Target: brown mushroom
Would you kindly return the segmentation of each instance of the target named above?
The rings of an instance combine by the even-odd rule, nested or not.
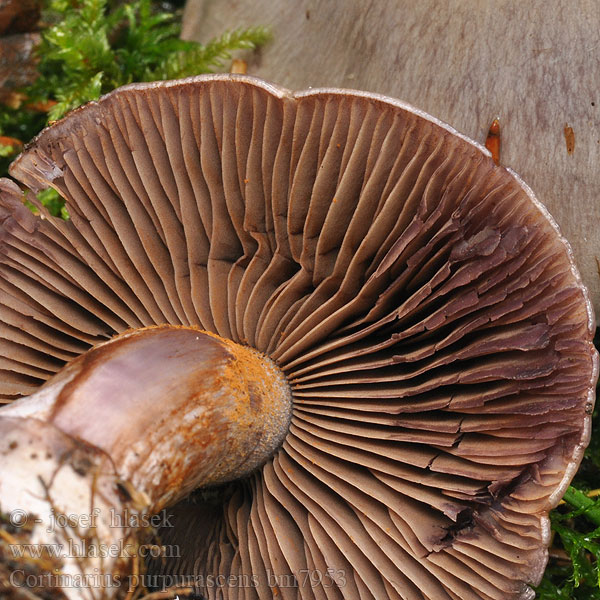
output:
[[[41,134],[13,165],[12,174],[33,190],[51,185],[66,197],[70,221],[29,215],[14,184],[2,183],[0,241],[1,396],[6,400],[29,395],[0,411],[0,424],[41,447],[61,448],[60,472],[72,473],[63,489],[84,489],[88,507],[94,478],[100,482],[102,508],[124,510],[133,503],[141,516],[169,505],[174,519],[160,531],[163,543],[182,550],[178,558],[150,563],[151,584],[189,583],[208,598],[339,598],[482,599],[531,598],[545,566],[549,533],[547,512],[556,505],[577,468],[587,441],[597,370],[591,306],[566,244],[549,215],[517,175],[493,164],[487,151],[433,118],[399,102],[367,93],[317,89],[294,94],[250,77],[227,75],[127,86],[75,112]],[[16,474],[27,458],[5,438],[1,448],[22,489],[35,484]],[[186,444],[152,444],[180,433],[165,417],[182,409]],[[253,358],[240,380],[222,375],[249,353]],[[203,465],[199,447],[215,465],[196,481],[189,464]],[[199,433],[187,418],[195,410],[214,417]],[[236,444],[232,451],[211,429],[217,421]],[[232,385],[245,398],[236,408],[215,399],[216,392],[236,404]],[[27,472],[44,476],[43,461],[28,460]],[[108,573],[131,573],[131,565],[111,564]],[[114,539],[132,534],[127,527],[101,535]],[[181,500],[193,486],[204,482],[212,486]],[[257,454],[247,441],[270,439]],[[0,485],[0,508],[12,495]],[[82,454],[88,468],[75,479]],[[282,375],[292,391],[291,422],[289,401]]]
[[[593,2],[561,4],[560,13],[550,12],[545,1],[493,3],[476,0],[442,3],[437,0],[382,0],[376,4],[343,0],[292,2],[285,0],[238,0],[234,3],[187,0],[183,20],[183,38],[202,42],[218,31],[251,25],[269,26],[275,37],[256,57],[248,56],[250,72],[291,89],[318,87],[355,88],[402,99],[436,116],[468,136],[483,143],[493,118],[500,117],[502,129],[502,164],[515,170],[534,190],[556,220],[564,236],[570,241],[581,277],[589,292],[596,314],[600,316],[600,234],[597,227],[600,184],[596,167],[600,162],[600,138],[594,125],[599,119],[600,98],[595,89],[600,78],[600,62],[590,59],[589,49],[597,46],[600,11]],[[574,130],[575,151],[569,155],[564,133],[565,122]],[[576,34],[577,43],[569,43]]]

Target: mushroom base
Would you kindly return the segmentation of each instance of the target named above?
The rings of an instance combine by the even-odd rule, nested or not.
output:
[[[200,487],[216,485],[249,475],[277,450],[287,432],[291,416],[291,393],[283,376],[273,362],[253,350],[193,328],[162,326],[131,331],[95,348],[70,363],[35,394],[0,410],[0,430],[15,431],[14,446],[5,435],[5,459],[0,479],[0,507],[4,513],[27,515],[35,525],[28,543],[40,546],[59,544],[58,562],[89,576],[99,565],[87,554],[74,560],[69,548],[88,536],[94,539],[93,547],[118,548],[120,542],[133,539],[137,548],[150,529],[157,525],[149,518]],[[116,552],[114,560],[101,562],[105,575],[125,573],[135,573],[141,555]],[[104,586],[92,586],[80,593],[77,588],[61,590],[69,597],[117,598]],[[75,524],[61,529],[59,541],[51,519],[68,513]],[[71,464],[78,455],[87,466],[84,472]],[[83,533],[77,524],[83,519],[88,524]],[[57,486],[58,479],[66,477],[68,481]]]

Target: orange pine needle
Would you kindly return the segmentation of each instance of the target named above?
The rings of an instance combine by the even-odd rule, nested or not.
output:
[[[575,136],[573,128],[566,123],[564,129],[564,134],[566,143],[567,153],[569,154],[573,154],[575,146]]]
[[[231,73],[240,74],[247,74],[247,64],[245,60],[239,59],[233,59],[230,71]]]
[[[49,100],[45,102],[36,102],[28,103],[25,105],[27,109],[38,112],[48,112],[53,106],[57,104],[57,102],[53,100]]]
[[[12,146],[19,150],[24,146],[22,145],[24,145],[22,141],[16,138],[4,136],[0,136],[0,145],[8,146]]]
[[[500,123],[498,118],[495,118],[492,123],[489,129],[487,137],[485,143],[485,147],[491,152],[491,156],[493,161],[497,165],[499,164],[500,154],[501,141],[500,134]]]

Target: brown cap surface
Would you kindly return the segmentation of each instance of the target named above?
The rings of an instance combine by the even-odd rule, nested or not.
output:
[[[265,352],[280,365],[294,391],[294,411],[290,430],[278,454],[250,479],[238,482],[225,503],[212,508],[210,528],[188,514],[182,533],[197,556],[169,566],[171,572],[204,577],[203,593],[228,597],[474,599],[530,598],[544,570],[549,539],[548,509],[556,505],[580,462],[588,437],[597,371],[590,304],[564,239],[526,186],[506,169],[495,166],[486,151],[425,114],[384,97],[338,90],[315,90],[294,94],[248,77],[228,75],[126,87],[82,108],[42,133],[13,165],[12,174],[34,190],[50,184],[66,197],[71,220],[35,217],[20,205],[18,187],[3,182],[0,211],[0,395],[7,400],[33,391],[65,363],[98,342],[130,328],[163,323],[194,325]],[[210,587],[208,576],[252,576],[253,585]],[[292,573],[300,587],[285,587]]]

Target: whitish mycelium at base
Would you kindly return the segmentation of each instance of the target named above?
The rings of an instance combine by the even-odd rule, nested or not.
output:
[[[487,152],[431,117],[391,99],[352,91],[312,90],[295,94],[246,76],[210,76],[175,82],[127,86],[77,111],[42,133],[13,165],[12,174],[34,190],[52,185],[66,198],[70,221],[35,217],[22,206],[20,189],[5,180],[0,197],[0,397],[17,407],[57,372],[59,380],[94,346],[128,330],[167,325],[197,328],[256,351],[276,389],[292,388],[291,419],[283,393],[279,404],[255,407],[249,392],[234,442],[253,467],[238,470],[228,451],[232,444],[207,422],[204,436],[213,436],[206,464],[187,455],[183,440],[190,420],[177,420],[175,404],[193,387],[177,375],[159,408],[150,381],[163,380],[161,351],[147,340],[152,359],[129,380],[119,365],[109,382],[91,378],[57,415],[68,434],[88,436],[109,454],[117,447],[118,465],[138,464],[126,445],[111,434],[115,403],[101,398],[122,396],[123,411],[139,413],[132,425],[140,442],[157,414],[174,416],[161,456],[169,456],[164,465],[152,465],[152,453],[126,477],[173,512],[175,525],[160,532],[164,542],[180,548],[182,556],[150,563],[150,575],[191,578],[207,598],[399,598],[442,600],[531,599],[547,560],[548,511],[556,505],[578,466],[588,439],[597,368],[590,304],[567,245],[543,207],[516,176],[493,163]],[[193,469],[177,484],[171,467],[196,464],[209,487],[182,499],[192,488]],[[273,441],[251,453],[255,409]],[[210,407],[226,388],[206,388],[197,380]],[[272,405],[273,421],[262,414]]]
[[[33,395],[0,409],[2,476],[0,483],[0,506],[10,515],[23,515],[14,525],[30,524],[31,529],[19,544],[51,545],[60,549],[55,558],[60,572],[75,579],[85,573],[89,585],[61,585],[67,598],[80,598],[80,587],[90,587],[91,598],[104,598],[106,585],[96,584],[101,575],[124,579],[134,574],[133,558],[135,547],[152,539],[143,519],[180,500],[198,487],[212,486],[248,475],[266,462],[279,447],[287,431],[291,414],[291,395],[282,374],[272,362],[255,351],[191,327],[158,326],[132,331],[99,345],[72,361]],[[72,515],[62,527],[59,515]]]

